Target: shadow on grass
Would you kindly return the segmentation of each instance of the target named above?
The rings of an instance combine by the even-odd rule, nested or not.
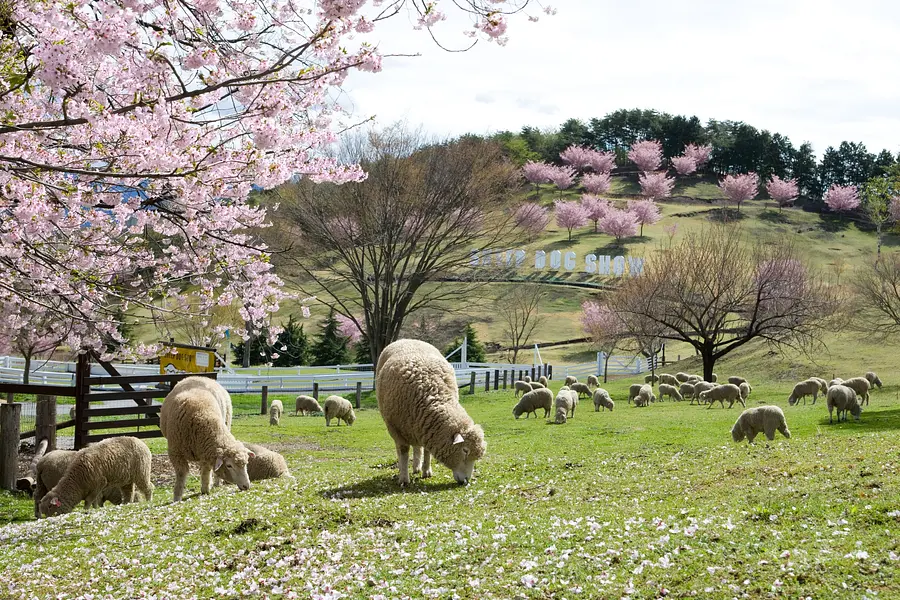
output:
[[[850,222],[845,216],[831,213],[821,213],[820,216],[821,225],[822,229],[828,232],[833,232],[844,231],[849,228]]]
[[[396,474],[389,475],[385,474],[361,481],[320,491],[319,495],[326,499],[343,498],[373,498],[405,493],[431,493],[460,488],[461,486],[455,482],[430,483],[417,476],[413,476],[410,485],[404,488],[399,487]]]
[[[626,240],[622,240],[621,242],[612,242],[596,249],[594,252],[597,256],[603,256],[607,255],[612,256],[627,256],[629,252],[629,248],[626,245]],[[642,237],[635,236],[631,238],[626,239],[630,241],[642,241]]]
[[[881,411],[867,410],[868,406],[864,406],[859,421],[855,421],[852,416],[848,414],[847,421],[839,424],[837,420],[837,415],[835,410],[833,423],[829,423],[826,409],[826,414],[819,422],[820,427],[840,427],[842,431],[849,433],[854,433],[896,430],[900,429],[900,409],[896,409]]]
[[[771,223],[784,224],[793,224],[788,213],[781,211],[772,210],[766,209],[759,213],[758,218],[763,221]]]
[[[567,239],[553,242],[545,247],[545,250],[548,254],[554,250],[561,250],[569,248],[577,244],[579,235],[575,234],[571,240]],[[546,260],[549,262],[549,255]]]
[[[739,222],[747,218],[747,214],[734,208],[723,207],[707,211],[709,220],[718,223],[734,223]]]

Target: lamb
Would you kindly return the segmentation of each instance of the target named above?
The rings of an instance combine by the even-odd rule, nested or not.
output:
[[[190,462],[198,463],[200,469],[201,493],[208,495],[213,471],[219,471],[224,464],[224,479],[237,485],[240,490],[248,490],[250,485],[247,469],[247,463],[252,454],[231,434],[230,427],[232,410],[230,397],[224,388],[214,380],[202,377],[192,376],[179,381],[167,395],[160,410],[160,429],[167,441],[169,458],[176,473],[173,495],[176,502],[183,499]]]
[[[524,395],[532,391],[532,388],[529,382],[519,380],[519,381],[514,382],[514,396],[518,399],[520,392]]]
[[[604,388],[598,388],[594,390],[592,398],[595,408],[595,412],[599,412],[602,406],[604,410],[608,408],[611,412],[614,408],[614,403],[609,394]]]
[[[83,500],[86,511],[98,504],[105,490],[109,488],[121,488],[122,498],[125,503],[133,501],[135,486],[151,502],[154,488],[150,481],[151,453],[146,444],[134,437],[124,436],[106,439],[78,451],[58,483],[39,501],[39,514],[55,515],[68,513]]]
[[[551,390],[543,388],[531,391],[523,395],[521,399],[513,409],[513,415],[517,420],[524,412],[527,419],[533,412],[537,418],[537,409],[544,408],[544,418],[548,418],[552,407],[553,397]]]
[[[864,377],[869,381],[871,389],[876,386],[880,389],[882,387],[882,383],[880,379],[875,372],[867,372]]]
[[[859,403],[861,407],[864,403],[868,406],[869,400],[869,396],[870,382],[864,377],[854,377],[843,382],[842,385],[853,389],[859,397]]]
[[[659,384],[659,400],[662,401],[663,396],[668,396],[674,400],[682,402],[683,398],[677,387],[667,384]],[[690,385],[685,383],[684,385]]]
[[[805,405],[805,397],[809,395],[813,395],[813,404],[815,403],[818,394],[821,390],[821,385],[816,379],[808,379],[798,383],[794,386],[793,390],[788,399],[789,406],[792,406],[798,403],[802,397]]]
[[[634,398],[638,396],[643,386],[642,384],[632,384],[629,388],[629,394],[628,403],[630,403]]]
[[[668,374],[661,374],[658,379],[659,383],[663,383],[675,386],[677,386],[681,383],[675,376]]]
[[[742,401],[746,402],[749,396],[752,391],[752,388],[748,382],[744,382],[739,385],[739,388]]]
[[[678,384],[687,382],[690,377],[690,375],[686,373],[682,372],[675,373],[675,377],[678,383],[674,384],[677,387]]]
[[[679,386],[679,392],[683,398],[689,398],[693,399],[695,392],[695,384],[688,382],[689,383],[684,383]]]
[[[718,386],[716,385],[718,384],[702,381],[694,384],[694,396],[692,397],[691,404],[693,404],[695,400],[699,403],[701,403],[701,394],[706,391],[710,390]]]
[[[656,383],[659,381],[660,377],[656,375],[646,375],[644,379],[645,383],[651,384],[651,385]]]
[[[395,442],[398,457],[400,486],[409,485],[409,448],[413,446],[413,472],[421,471],[423,478],[432,476],[430,461],[432,456],[452,470],[454,479],[463,486],[472,480],[475,462],[484,456],[486,448],[482,427],[476,425],[459,402],[456,376],[452,367],[434,346],[418,340],[402,339],[388,345],[379,358],[376,373],[376,393],[380,412],[389,433]]]
[[[852,388],[838,384],[829,389],[826,396],[827,407],[829,412],[829,423],[833,423],[832,412],[836,407],[837,410],[839,424],[843,412],[843,420],[846,421],[848,411],[853,415],[855,420],[859,420],[861,409],[856,393]]]
[[[540,384],[541,383],[544,388],[549,387],[549,382],[547,378],[548,377],[541,375],[538,380]]]
[[[645,384],[642,385],[638,394],[635,399],[636,406],[648,406],[652,402],[656,402],[656,397],[653,393],[652,386]]]
[[[269,408],[270,425],[275,426],[279,425],[281,416],[283,413],[283,403],[279,400],[275,399],[277,400],[273,400]]]
[[[835,378],[828,382],[828,387],[829,389],[835,385],[842,385],[844,380],[840,378]]]
[[[571,376],[566,376],[564,383],[564,386],[571,386],[572,384],[577,382],[577,378],[574,376],[569,375]]]
[[[728,383],[729,384],[718,385],[710,389],[700,393],[700,399],[705,402],[709,402],[708,408],[712,408],[715,401],[719,401],[724,409],[724,400],[730,401],[729,408],[733,407],[735,402],[740,402],[742,406],[746,406],[744,401],[741,397],[740,387],[736,384]]]
[[[587,379],[587,385],[593,389],[599,387],[599,381],[597,376],[593,375],[589,375]]]
[[[728,383],[738,386],[742,383],[746,382],[747,380],[745,378],[736,376],[732,376],[727,379]]]
[[[547,388],[542,383],[533,381],[529,384],[532,390]]]
[[[738,418],[731,431],[734,442],[740,442],[746,437],[749,443],[753,442],[754,438],[761,432],[765,433],[766,438],[770,441],[774,440],[776,430],[781,432],[784,437],[790,439],[791,435],[786,422],[785,416],[781,408],[776,406],[760,406],[744,410]]]
[[[267,448],[256,444],[243,443],[244,447],[252,454],[247,465],[247,471],[250,482],[266,479],[285,477],[293,479],[285,460],[282,455]],[[226,479],[225,467],[223,465],[216,473],[217,476]]]
[[[324,411],[316,399],[311,396],[303,395],[296,396],[295,405],[295,415],[302,413],[305,415],[312,413],[319,413]]]
[[[569,386],[570,390],[576,392],[578,399],[583,395],[589,399],[593,393],[587,384],[576,382]]]
[[[77,454],[77,451],[61,450],[54,450],[40,457],[33,468],[35,483],[33,494],[35,518],[41,518],[40,502],[49,490],[53,489],[59,482]],[[93,506],[100,507],[107,501],[117,504],[122,504],[123,499],[121,489],[117,487],[104,489]]]
[[[336,395],[331,395],[326,398],[323,405],[326,423],[326,427],[330,426],[330,422],[333,418],[337,420],[337,425],[339,426],[342,419],[348,426],[352,426],[355,421],[355,414],[352,406],[350,402],[344,398]]]
[[[567,422],[567,417],[573,418],[574,416],[578,401],[578,393],[563,386],[558,393],[556,397],[556,406],[555,423],[559,424],[563,424]]]

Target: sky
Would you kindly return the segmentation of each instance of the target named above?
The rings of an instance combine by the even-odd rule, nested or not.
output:
[[[520,129],[526,125],[553,130],[572,117],[586,122],[618,109],[642,108],[709,119],[740,121],[788,136],[796,147],[808,140],[817,154],[845,140],[863,142],[870,152],[900,152],[900,2],[875,0],[836,1],[830,0],[559,0],[547,2],[559,12],[547,17],[537,7],[529,12],[540,17],[538,23],[521,16],[511,18],[506,46],[481,41],[469,51],[450,53],[439,48],[424,31],[414,31],[404,14],[376,30],[383,54],[421,54],[415,57],[385,58],[382,73],[353,73],[344,84],[341,102],[357,118],[374,117],[380,126],[403,120],[439,137]],[[460,33],[471,26],[459,12],[432,30],[446,47],[462,48],[472,41]]]

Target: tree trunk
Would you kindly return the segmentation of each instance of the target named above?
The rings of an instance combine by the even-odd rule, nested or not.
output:
[[[25,352],[24,356],[25,362],[24,366],[23,379],[23,384],[29,384],[30,378],[30,370],[32,359],[31,354]]]
[[[640,225],[640,229],[639,236],[642,237],[643,237],[643,227],[644,223],[642,222]]]
[[[876,228],[877,226],[877,256],[880,257],[882,245],[882,223],[878,222]]]
[[[250,335],[244,346],[244,350],[242,358],[242,368],[250,368],[250,356],[252,349],[252,345],[254,338],[252,331]]]
[[[703,377],[704,381],[711,382],[715,362],[715,358],[711,348],[703,348],[700,352],[703,363]]]
[[[608,379],[608,364],[610,357],[610,353],[606,353],[604,364],[604,383],[607,383]]]

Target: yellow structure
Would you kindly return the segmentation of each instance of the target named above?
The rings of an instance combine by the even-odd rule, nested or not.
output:
[[[160,342],[164,347],[163,351],[159,358],[160,374],[197,373],[210,372],[223,365],[216,355],[214,348],[178,344],[171,342]]]

